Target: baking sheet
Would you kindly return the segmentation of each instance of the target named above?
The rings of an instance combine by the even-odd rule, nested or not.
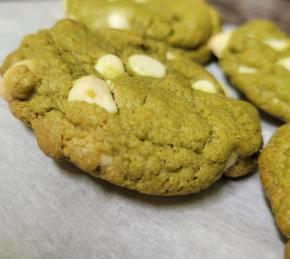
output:
[[[239,259],[276,259],[283,257],[284,242],[275,226],[271,213],[260,184],[258,173],[239,181],[224,179],[202,193],[184,197],[168,198],[150,197],[116,187],[83,174],[77,169],[66,163],[58,163],[46,157],[38,148],[32,132],[10,115],[6,103],[0,99],[0,259],[82,259],[138,258],[163,259],[171,258],[222,259],[232,258]],[[58,19],[63,17],[62,4],[56,1],[26,2],[0,2],[0,63],[10,51],[16,48],[24,35],[52,25]],[[263,132],[266,142],[279,124],[274,120],[263,114]],[[215,63],[208,68],[225,84],[224,76]],[[239,96],[234,90],[229,88],[232,96]]]

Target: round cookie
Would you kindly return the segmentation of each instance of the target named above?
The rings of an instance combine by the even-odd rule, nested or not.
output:
[[[153,0],[117,0],[113,1],[107,0],[86,0],[82,1],[74,0],[66,0],[66,4],[67,13],[69,17],[85,24],[93,30],[97,30],[105,28],[112,28],[121,30],[125,30],[151,40],[161,43],[166,47],[168,59],[177,59],[181,57],[185,57],[201,63],[207,62],[211,55],[211,51],[207,46],[207,42],[213,34],[221,30],[221,23],[219,14],[210,6],[205,4],[203,0],[183,0],[179,1]]]
[[[262,20],[254,20],[242,26],[233,32],[219,34],[212,39],[210,44],[213,50],[219,58],[222,67],[234,86],[238,88],[250,101],[263,110],[276,117],[286,121],[290,121],[290,40],[289,36],[282,32],[277,26],[270,22]]]
[[[47,155],[55,159],[67,159],[83,170],[96,177],[101,178],[114,184],[148,194],[157,195],[184,195],[205,189],[224,175],[237,177],[251,172],[256,164],[256,157],[262,142],[258,113],[250,104],[225,97],[215,80],[199,66],[188,61],[166,61],[166,57],[149,55],[144,47],[137,48],[138,44],[127,45],[126,49],[118,48],[96,33],[90,32],[83,24],[70,20],[62,20],[51,29],[26,37],[18,50],[8,56],[2,68],[4,94],[10,103],[10,109],[16,117],[31,126],[36,135],[39,146]],[[122,38],[116,40],[121,44]]]
[[[278,130],[273,137],[270,142],[262,152],[259,161],[261,179],[265,189],[266,194],[269,199],[271,203],[272,209],[276,219],[277,225],[284,235],[290,238],[290,124],[288,124],[278,129]]]

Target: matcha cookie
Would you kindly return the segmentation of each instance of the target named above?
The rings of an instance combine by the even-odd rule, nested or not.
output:
[[[290,238],[290,124],[287,124],[279,129],[262,153],[259,161],[261,178],[267,195],[271,203],[272,209],[276,219],[277,224],[280,229],[284,235]]]
[[[207,42],[212,35],[220,31],[221,25],[219,14],[202,0],[185,0],[177,1],[155,0],[117,0],[113,1],[107,0],[86,0],[82,1],[74,0],[67,0],[65,5],[69,17],[85,24],[91,29],[96,30],[107,28],[111,28],[128,31],[159,43],[166,47],[168,59],[177,59],[181,57],[185,57],[203,63],[207,61],[211,55],[211,51],[207,46]]]
[[[220,59],[220,64],[230,79],[233,85],[237,87],[247,98],[257,106],[272,115],[285,121],[290,121],[290,37],[284,33],[275,25],[270,22],[262,20],[257,20],[248,23],[233,32],[220,34],[214,37],[210,44],[215,53]]]
[[[256,109],[249,104],[226,97],[216,81],[199,66],[188,61],[166,61],[166,57],[148,55],[145,48],[137,48],[138,44],[127,45],[125,50],[112,45],[97,33],[93,33],[80,23],[70,20],[62,20],[51,29],[27,36],[17,50],[8,56],[1,69],[3,77],[2,88],[3,94],[10,104],[10,109],[16,117],[31,126],[36,135],[39,146],[47,155],[55,159],[67,159],[83,170],[96,177],[101,178],[117,185],[153,195],[182,195],[197,192],[208,187],[223,175],[236,177],[252,172],[256,164],[256,157],[262,142],[258,115]],[[121,44],[123,37],[115,40]]]
[[[285,249],[285,259],[290,259],[290,241],[288,241],[288,242]]]
[[[285,255],[285,259],[290,259],[290,242],[289,240],[286,246]]]

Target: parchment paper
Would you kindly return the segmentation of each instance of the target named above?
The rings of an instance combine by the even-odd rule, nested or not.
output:
[[[283,258],[284,242],[275,226],[270,210],[262,190],[258,173],[239,181],[222,180],[204,192],[186,197],[172,198],[150,197],[116,187],[83,174],[79,170],[68,164],[55,162],[47,157],[38,149],[33,133],[21,123],[12,117],[5,102],[0,99],[0,259],[102,259],[119,258],[130,259],[137,258],[164,259],[171,258],[182,259],[186,258],[207,259],[274,259]],[[25,3],[21,2],[8,1],[0,4],[0,62],[11,51],[16,48],[24,35],[52,25],[59,18],[63,16],[62,6],[60,2],[49,1]],[[266,142],[279,123],[263,115],[263,129]],[[224,83],[224,76],[215,63],[208,68]],[[232,89],[231,95],[238,95]]]

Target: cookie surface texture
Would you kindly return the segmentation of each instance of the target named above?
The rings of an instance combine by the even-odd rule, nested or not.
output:
[[[288,242],[285,249],[285,259],[290,259],[290,241],[288,241]]]
[[[224,175],[236,177],[249,173],[255,168],[257,155],[262,142],[259,119],[256,109],[249,104],[226,97],[216,80],[199,66],[187,60],[168,61],[161,53],[151,53],[137,36],[118,38],[113,44],[106,40],[104,33],[92,32],[80,23],[70,20],[61,20],[52,29],[40,31],[36,34],[27,36],[17,50],[8,56],[1,68],[2,79],[2,93],[9,102],[10,108],[14,115],[33,129],[40,147],[47,155],[57,160],[66,159],[93,176],[104,179],[114,184],[148,194],[157,195],[183,195],[197,192],[208,187]]]
[[[185,0],[177,1],[155,0],[118,0],[114,1],[106,0],[86,0],[82,1],[74,0],[67,0],[66,5],[67,13],[69,17],[85,24],[93,30],[108,28],[112,28],[121,30],[125,30],[151,40],[161,43],[166,47],[168,59],[177,59],[181,57],[186,57],[199,62],[204,62],[208,60],[212,53],[206,45],[211,35],[220,31],[221,23],[219,13],[202,0]]]
[[[289,36],[282,32],[277,26],[270,22],[262,20],[257,20],[248,23],[234,31],[229,37],[219,37],[213,43],[216,48],[217,55],[220,55],[220,64],[230,79],[232,84],[240,90],[253,104],[275,117],[287,122],[290,121],[290,40]],[[226,45],[222,51],[216,47]]]
[[[290,126],[289,124],[280,128],[275,134],[270,142],[263,151],[259,161],[261,178],[267,195],[271,203],[272,209],[276,219],[277,224],[280,229],[285,236],[290,237]]]

